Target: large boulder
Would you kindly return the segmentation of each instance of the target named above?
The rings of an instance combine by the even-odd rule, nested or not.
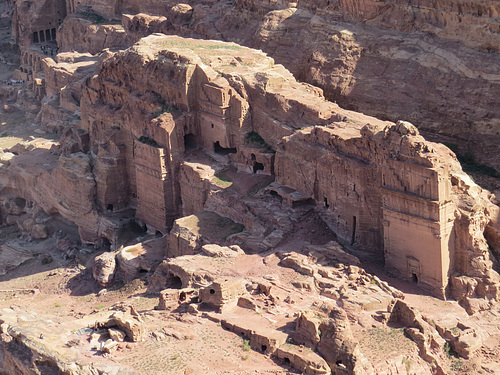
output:
[[[107,286],[114,280],[114,276],[116,271],[116,267],[115,252],[105,252],[95,257],[94,261],[93,270],[93,276],[96,281],[102,286]]]

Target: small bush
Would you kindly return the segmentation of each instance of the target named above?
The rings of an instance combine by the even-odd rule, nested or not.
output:
[[[275,153],[275,149],[274,151],[259,134],[253,131],[246,135],[244,139],[245,143],[252,147],[263,149],[264,152],[271,153]]]
[[[458,355],[452,348],[449,342],[448,341],[444,344],[444,348],[443,348],[445,353],[448,358],[457,357],[458,357]]]
[[[85,11],[83,12],[78,13],[78,16],[91,22],[95,24],[102,24],[106,22],[107,21],[105,18],[98,14],[93,12]]]
[[[446,146],[450,149],[450,150],[456,154],[458,154],[458,145],[454,143],[444,142],[442,143]]]
[[[406,369],[407,373],[410,373],[411,365],[411,360],[406,357],[403,357],[402,360],[402,364],[404,364]]]
[[[243,340],[243,342],[242,346],[243,350],[248,351],[252,350],[251,349],[251,347],[249,343],[249,340]]]
[[[155,147],[160,147],[158,143],[153,139],[146,136],[141,136],[138,140],[139,142]]]
[[[461,163],[466,164],[471,164],[475,163],[475,156],[472,152],[468,151],[463,154],[459,156],[458,157]]]

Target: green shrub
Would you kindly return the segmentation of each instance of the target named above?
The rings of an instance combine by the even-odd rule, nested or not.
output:
[[[275,153],[275,149],[274,151],[259,134],[253,131],[247,134],[244,139],[245,144],[255,148],[261,149],[265,152],[270,153]]]
[[[245,340],[247,339],[243,340],[243,342],[242,346],[243,350],[248,351],[252,350],[251,349],[251,347],[249,343],[249,340]]]
[[[153,139],[145,136],[141,136],[138,140],[139,142],[155,147],[160,147],[160,145]]]

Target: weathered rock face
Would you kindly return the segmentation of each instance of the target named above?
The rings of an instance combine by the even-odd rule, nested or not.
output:
[[[88,155],[81,153],[77,153],[64,157],[59,158],[45,149],[40,148],[15,157],[3,165],[3,173],[8,176],[12,176],[1,189],[15,191],[17,196],[22,197],[31,202],[37,202],[42,209],[49,214],[58,213],[67,220],[76,224],[79,228],[82,241],[94,242],[100,237],[96,234],[101,231],[99,223],[99,217],[94,207],[95,187],[95,182]]]
[[[58,33],[58,45],[62,51],[68,51],[73,50],[81,52],[89,52],[92,54],[96,54],[107,48],[113,47],[116,48],[123,48],[130,45],[128,38],[122,26],[118,25],[96,25],[90,20],[73,16],[69,16],[64,21]]]
[[[498,78],[495,68],[498,64],[498,54],[475,50],[422,34],[415,34],[410,21],[396,24],[401,18],[395,14],[419,12],[413,8],[401,9],[398,5],[384,5],[384,11],[365,23],[376,27],[362,27],[355,24],[338,22],[328,10],[289,9],[272,12],[265,16],[252,46],[260,48],[288,67],[298,78],[323,88],[327,97],[345,107],[383,118],[394,120],[403,119],[414,123],[428,134],[443,135],[434,139],[444,140],[448,136],[469,151],[481,149],[485,160],[498,166],[498,161],[494,156],[498,135],[496,130],[500,116],[497,110],[489,104],[499,93]],[[366,3],[353,10],[346,18],[359,17],[358,21],[372,17],[357,13]],[[382,28],[403,29],[409,25],[413,33],[406,33],[409,29],[396,33]],[[430,14],[441,11],[431,7],[425,17],[434,18]],[[466,144],[472,139],[483,146]],[[452,26],[447,36],[451,38],[455,31]],[[451,12],[448,17],[461,17]],[[491,32],[491,37],[496,39],[498,34]],[[463,103],[460,108],[451,103]],[[443,27],[447,22],[440,16]],[[467,100],[463,96],[464,91],[468,93]],[[476,104],[469,105],[471,97]],[[428,33],[431,26],[422,30]],[[342,20],[343,16],[338,12],[337,16]],[[473,12],[467,12],[472,19]]]
[[[6,374],[27,375],[45,373],[57,375],[69,374],[82,375],[91,375],[101,372],[106,372],[114,374],[121,373],[133,375],[138,373],[124,366],[95,366],[84,359],[75,360],[74,352],[69,351],[60,335],[61,323],[56,316],[40,315],[15,309],[1,309],[0,314],[1,333],[0,340],[0,372]]]
[[[348,0],[332,2],[313,0],[297,2],[236,1],[231,8],[223,4],[213,4],[209,7],[196,3],[192,5],[151,1],[140,3],[135,1],[113,2],[86,0],[77,3],[69,2],[67,12],[72,14],[64,23],[63,32],[57,32],[60,47],[96,53],[104,47],[124,47],[144,36],[157,32],[210,39],[223,39],[262,49],[288,68],[300,79],[322,87],[330,100],[336,100],[344,106],[383,118],[412,121],[429,136],[456,143],[460,146],[460,152],[479,150],[478,159],[498,167],[497,153],[498,135],[496,130],[500,116],[495,101],[500,89],[496,69],[498,65],[498,5],[492,0],[474,1],[466,4],[458,0],[448,1],[412,0],[403,5],[395,1]],[[25,45],[32,39],[31,27],[37,23],[35,16],[24,17],[17,15],[13,28]],[[60,2],[45,1],[27,13],[47,14],[47,19],[64,19]],[[120,18],[122,13],[130,13],[123,20],[124,29],[116,25],[92,24]],[[25,14],[19,2],[17,14]]]
[[[199,3],[181,13],[176,7],[158,8],[149,14],[162,16],[137,15],[127,17],[124,25],[133,40],[157,32],[202,38],[229,40],[263,50],[290,69],[300,80],[310,82],[323,88],[327,97],[349,108],[383,118],[412,121],[421,129],[441,140],[452,140],[461,146],[461,152],[479,150],[479,158],[498,167],[497,153],[498,135],[496,130],[500,115],[494,103],[500,89],[496,69],[498,65],[498,26],[495,20],[499,11],[496,1],[476,1],[465,4],[460,1],[409,1],[403,5],[395,1],[386,2],[351,0],[332,2],[312,0],[298,2],[236,1],[232,7],[213,5],[208,8]],[[142,4],[132,14],[144,12],[148,5]]]

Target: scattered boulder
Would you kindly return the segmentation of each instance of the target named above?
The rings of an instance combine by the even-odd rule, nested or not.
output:
[[[293,252],[291,253],[285,254],[283,258],[280,263],[283,266],[291,268],[300,273],[304,275],[311,276],[316,272],[317,266],[313,264],[307,256]]]
[[[108,330],[110,338],[114,341],[117,342],[123,342],[126,336],[126,335],[123,331],[113,328],[109,328]]]
[[[109,339],[102,345],[101,350],[104,353],[111,353],[117,349],[119,343],[110,339]]]
[[[96,281],[102,286],[108,286],[113,281],[116,270],[115,252],[105,252],[100,255],[96,256],[94,260],[93,271],[93,276]]]
[[[239,246],[235,245],[229,246],[230,247],[221,246],[214,244],[208,244],[202,246],[201,251],[208,256],[215,257],[234,257],[240,255],[245,253]]]
[[[132,306],[128,306],[127,311],[118,311],[112,314],[106,321],[99,323],[99,327],[114,328],[123,331],[128,339],[133,342],[142,341],[144,337],[143,321],[139,314],[135,310]]]
[[[141,242],[137,244],[125,247],[117,253],[116,258],[119,268],[120,275],[124,282],[127,283],[134,279],[142,272],[149,272],[161,262],[165,255],[166,241],[165,237],[161,237],[149,241]]]
[[[49,235],[48,228],[45,224],[34,224],[31,230],[30,234],[31,238],[36,239],[44,239],[48,238]]]

